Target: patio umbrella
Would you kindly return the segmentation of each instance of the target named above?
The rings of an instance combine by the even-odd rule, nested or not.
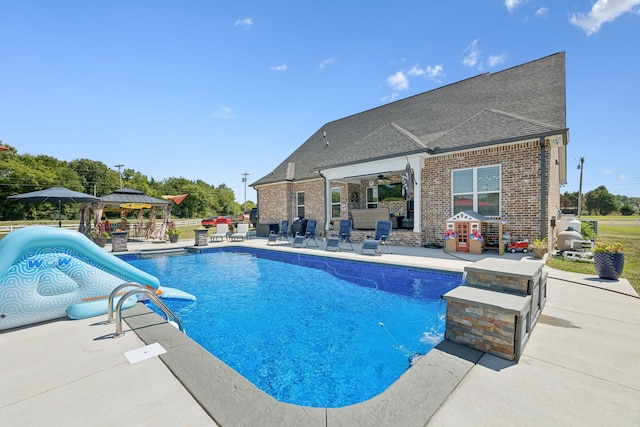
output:
[[[100,199],[85,193],[75,191],[62,187],[53,187],[48,189],[32,192],[9,196],[8,199],[26,203],[45,203],[43,202],[57,203],[58,207],[59,227],[61,227],[61,209],[62,203],[85,203],[98,202]]]

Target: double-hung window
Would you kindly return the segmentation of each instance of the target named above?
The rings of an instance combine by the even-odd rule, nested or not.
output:
[[[374,187],[367,187],[366,190],[366,208],[368,209],[373,208],[377,208],[378,206],[378,187],[376,186]]]
[[[468,210],[472,210],[487,217],[500,217],[501,185],[501,169],[500,165],[452,170],[452,202],[454,215],[460,212]]]
[[[296,197],[297,217],[300,218],[304,218],[305,216],[305,196],[303,191],[299,192],[297,192]]]
[[[338,186],[338,188],[331,188],[331,219],[337,219],[341,218],[341,190]]]

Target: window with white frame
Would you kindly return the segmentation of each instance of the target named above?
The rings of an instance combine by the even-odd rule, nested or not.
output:
[[[341,216],[341,188],[331,188],[331,219],[339,219]]]
[[[300,218],[304,218],[305,216],[305,196],[303,191],[296,193],[296,209],[297,217]]]
[[[482,215],[489,217],[500,217],[501,184],[501,169],[500,165],[452,170],[452,197],[453,215],[468,210],[472,210]]]
[[[367,187],[366,190],[366,207],[367,209],[372,208],[377,208],[378,206],[378,187],[376,186],[374,187]]]

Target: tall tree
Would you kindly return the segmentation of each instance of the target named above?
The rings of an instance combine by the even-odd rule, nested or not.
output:
[[[600,215],[607,215],[618,210],[618,204],[614,195],[608,192],[605,186],[599,186],[599,187],[585,194],[585,205],[591,214]]]
[[[102,162],[85,159],[79,159],[69,162],[69,168],[75,172],[79,177],[83,187],[87,193],[100,197],[109,194],[119,188],[119,177],[117,172],[111,169]]]

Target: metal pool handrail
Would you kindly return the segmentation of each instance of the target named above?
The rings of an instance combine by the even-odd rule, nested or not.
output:
[[[122,331],[122,307],[125,301],[132,296],[138,294],[143,294],[150,298],[149,299],[155,303],[157,307],[163,311],[168,322],[172,317],[176,322],[180,331],[184,332],[183,324],[180,318],[160,300],[156,294],[152,291],[135,282],[128,282],[115,288],[110,295],[108,305],[108,319],[107,323],[113,323],[113,300],[120,289],[127,287],[135,287],[137,288],[127,292],[117,303],[115,310],[117,320],[116,325],[116,331],[114,335],[114,339],[125,335]]]
[[[128,282],[118,286],[113,290],[109,296],[108,303],[108,314],[107,323],[113,323],[114,319],[114,313],[113,302],[118,292],[119,291],[124,288],[132,287],[144,289],[145,287],[136,282]]]

